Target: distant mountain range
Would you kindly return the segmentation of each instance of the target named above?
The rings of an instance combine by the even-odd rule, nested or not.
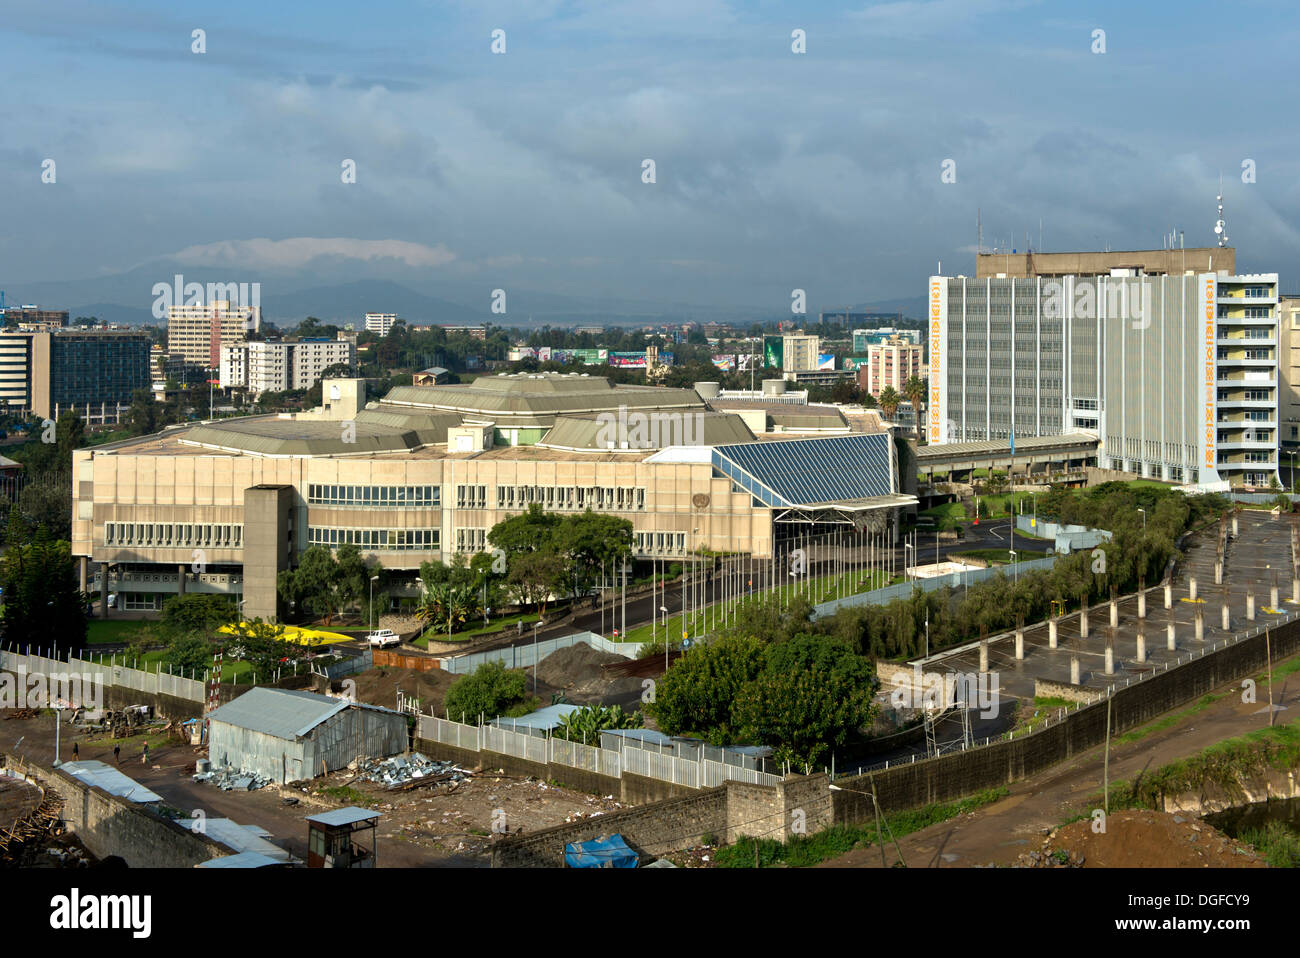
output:
[[[134,325],[159,323],[153,314],[155,297],[152,291],[156,283],[172,284],[177,274],[187,283],[220,283],[235,281],[260,284],[260,302],[265,320],[283,328],[311,315],[329,323],[362,325],[365,311],[392,312],[413,324],[474,324],[488,322],[503,326],[525,328],[590,324],[633,326],[664,322],[715,321],[745,325],[790,317],[745,307],[723,308],[676,303],[577,297],[529,290],[510,290],[507,314],[491,313],[489,288],[462,281],[433,282],[425,271],[388,268],[386,272],[399,274],[390,278],[345,274],[365,269],[364,264],[342,262],[326,282],[318,270],[260,275],[255,271],[188,267],[165,259],[109,276],[81,280],[34,282],[0,281],[8,305],[35,303],[47,308],[68,310],[71,318],[93,315],[106,322]],[[915,318],[924,316],[925,296],[858,304],[850,308],[887,312],[898,311]],[[815,321],[817,308],[809,304],[809,319]]]

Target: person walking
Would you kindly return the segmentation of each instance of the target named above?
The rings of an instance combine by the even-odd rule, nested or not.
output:
[[[142,755],[142,765],[148,765],[149,749],[148,744],[146,741],[143,746]]]
[[[72,750],[74,761],[78,760],[79,756],[79,750],[78,743],[74,742],[73,745]]]
[[[115,758],[116,763],[120,765],[120,745],[115,745],[113,749],[113,753]]]

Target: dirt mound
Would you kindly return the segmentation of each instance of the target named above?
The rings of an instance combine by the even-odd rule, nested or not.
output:
[[[615,653],[600,652],[583,642],[558,650],[543,659],[536,670],[540,681],[557,690],[562,690],[569,701],[579,704],[620,704],[627,708],[638,701],[642,690],[641,679],[605,675],[602,665],[626,662],[625,658]]]
[[[1116,811],[1107,817],[1105,833],[1093,833],[1091,819],[1076,821],[1053,831],[1043,842],[1042,850],[1020,855],[1015,864],[1022,867],[1175,868],[1200,867],[1266,867],[1253,851],[1202,821],[1193,817],[1146,810]]]
[[[559,649],[542,659],[537,670],[538,679],[550,685],[561,688],[573,685],[582,685],[602,677],[601,665],[626,660],[616,653],[601,652],[584,643],[577,644]]]

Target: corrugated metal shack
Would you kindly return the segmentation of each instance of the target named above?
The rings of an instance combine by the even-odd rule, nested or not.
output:
[[[394,710],[296,690],[256,688],[210,713],[209,754],[214,767],[226,766],[257,773],[281,784],[310,778],[345,767],[354,760],[385,757],[408,751],[407,718]]]

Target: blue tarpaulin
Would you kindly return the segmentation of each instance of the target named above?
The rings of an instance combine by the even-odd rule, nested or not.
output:
[[[637,868],[639,859],[637,853],[628,847],[620,834],[585,842],[566,844],[565,857],[567,867],[576,868]]]

